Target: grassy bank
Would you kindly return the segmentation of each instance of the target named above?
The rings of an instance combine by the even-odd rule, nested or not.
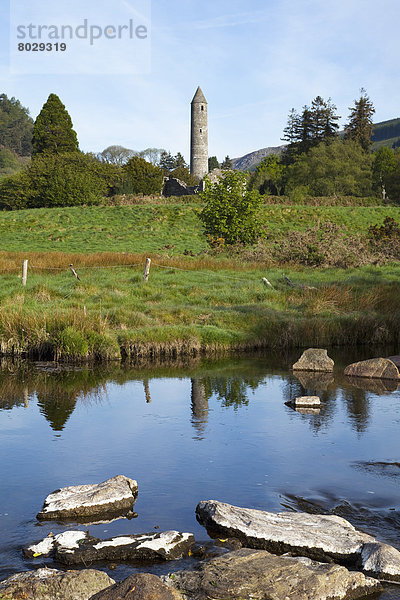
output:
[[[169,256],[190,253],[197,254],[206,250],[207,245],[198,216],[201,210],[201,205],[198,200],[184,203],[172,202],[168,204],[154,200],[152,204],[145,203],[128,206],[77,207],[0,212],[0,250],[36,252],[50,251],[93,253],[107,251],[136,253],[149,252],[165,254]],[[343,229],[344,235],[366,234],[369,226],[382,223],[385,217],[390,216],[400,222],[400,208],[393,206],[326,206],[266,204],[262,207],[260,217],[265,229],[267,247],[291,231],[302,232],[319,224],[332,223]]]
[[[203,268],[181,260],[179,268],[166,260],[162,263],[153,262],[149,281],[145,284],[142,280],[143,265],[94,268],[82,265],[79,269],[80,281],[76,280],[68,269],[53,270],[35,269],[30,271],[26,288],[22,288],[18,272],[2,272],[0,292],[0,347],[4,354],[25,354],[40,358],[73,359],[112,359],[221,353],[234,349],[273,348],[384,343],[398,344],[400,334],[399,265],[342,270],[334,269],[307,269],[287,270],[286,275],[296,282],[316,289],[289,287],[282,278],[282,270],[241,265],[240,269],[228,268],[216,262]],[[262,284],[262,277],[268,277],[274,289]]]
[[[368,198],[350,207],[347,199],[331,199],[323,206],[320,199],[301,205],[266,197],[260,216],[264,225],[264,237],[252,248],[208,248],[198,216],[202,205],[197,197],[181,199],[122,199],[112,206],[39,209],[0,213],[0,350],[3,354],[62,359],[110,359],[199,355],[260,348],[283,348],[399,342],[400,320],[400,288],[399,238],[373,241],[367,229],[372,225],[381,225],[387,215],[400,222],[400,207],[368,204]],[[146,255],[153,259],[148,284],[141,282]],[[24,258],[29,258],[28,285],[21,286],[21,265]],[[295,282],[306,287],[289,287],[282,278],[283,271]],[[81,281],[75,279],[69,269],[70,262],[77,268]],[[274,288],[262,284],[262,277],[267,277]]]

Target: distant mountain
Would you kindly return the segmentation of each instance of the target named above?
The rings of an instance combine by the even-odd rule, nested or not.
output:
[[[400,147],[400,118],[375,123],[372,138],[372,149],[376,150],[383,146],[394,147]],[[249,153],[241,157],[232,159],[232,164],[233,168],[242,171],[254,171],[259,163],[267,156],[271,154],[281,154],[286,145],[282,145],[277,147],[267,147]],[[345,135],[343,131],[339,132],[340,136]]]
[[[372,137],[373,146],[373,150],[376,150],[383,146],[387,146],[391,147],[394,145],[396,147],[400,146],[400,117],[395,119],[389,120],[381,122],[374,124],[374,129]]]
[[[251,152],[241,157],[237,158],[231,159],[232,165],[233,168],[242,171],[250,171],[255,170],[256,166],[267,156],[273,154],[280,154],[286,145],[282,145],[277,147],[268,147]]]

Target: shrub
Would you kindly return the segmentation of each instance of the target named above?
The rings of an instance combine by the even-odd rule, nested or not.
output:
[[[381,226],[375,225],[369,227],[368,231],[372,239],[376,241],[384,241],[391,240],[394,238],[400,238],[400,225],[394,218],[387,216]]]
[[[246,244],[252,243],[260,236],[261,227],[256,215],[262,201],[261,195],[254,191],[247,191],[247,176],[237,171],[227,171],[214,185],[207,177],[205,181],[205,190],[200,195],[201,199],[206,203],[199,217],[204,225],[204,230],[209,240],[222,238],[227,245],[239,243]]]
[[[199,181],[197,177],[190,173],[188,168],[180,166],[176,168],[168,174],[171,177],[176,178],[184,182],[190,186],[194,186],[198,185]]]
[[[11,176],[5,177],[0,181],[0,209],[5,210],[14,210],[23,209],[29,207],[31,198],[30,180],[27,171],[23,171]]]
[[[135,155],[122,167],[122,181],[115,189],[115,194],[139,194],[148,195],[161,193],[163,181],[163,174],[161,169],[148,162],[144,159]]]
[[[67,206],[99,203],[108,190],[109,174],[103,170],[104,166],[90,156],[77,152],[73,153],[37,155],[31,162],[26,170],[3,180],[0,184],[0,207],[7,209],[16,209],[38,207]]]

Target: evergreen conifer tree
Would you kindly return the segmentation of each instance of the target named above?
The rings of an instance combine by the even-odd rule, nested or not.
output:
[[[361,88],[360,93],[360,98],[355,103],[354,107],[349,108],[350,112],[348,124],[345,127],[345,138],[355,141],[361,145],[365,152],[369,152],[371,147],[371,138],[373,131],[372,115],[376,112],[372,102],[367,94],[365,89]]]
[[[69,114],[57,95],[51,93],[48,99],[44,105],[36,120],[34,125],[32,142],[33,148],[33,155],[44,154],[61,154],[69,152],[79,151],[77,136],[73,128],[72,122]]]
[[[218,160],[216,156],[210,156],[208,159],[208,169],[210,173],[213,169],[219,169],[220,166]]]

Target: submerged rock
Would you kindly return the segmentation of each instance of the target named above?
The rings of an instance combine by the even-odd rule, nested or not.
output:
[[[293,370],[311,371],[332,372],[334,367],[334,362],[328,355],[326,349],[311,348],[306,350],[305,350],[300,358],[293,366]]]
[[[185,597],[195,600],[207,600],[211,598],[222,598],[226,600],[327,600],[356,599],[381,590],[379,582],[358,572],[351,572],[342,566],[315,562],[305,558],[275,556],[266,551],[244,548],[204,562],[197,571],[180,571],[163,578],[172,587],[180,591]],[[100,594],[97,598],[103,598]]]
[[[280,555],[287,552],[317,560],[338,562],[357,568],[364,568],[368,572],[373,572],[378,578],[391,580],[400,579],[400,552],[390,546],[378,542],[372,537],[357,530],[347,521],[339,516],[290,512],[275,513],[239,507],[216,501],[201,501],[196,508],[196,516],[200,523],[207,528],[210,536],[225,536],[236,537],[247,547],[266,550]],[[381,560],[371,558],[378,552],[380,548],[385,558]],[[369,555],[374,563],[374,570],[370,568]]]
[[[104,540],[90,536],[88,532],[76,531],[68,531],[55,536],[51,534],[43,540],[24,549],[25,556],[32,557],[54,555],[55,560],[66,565],[85,564],[96,561],[109,560],[115,561],[122,560],[143,560],[147,561],[160,560],[175,560],[188,553],[189,549],[195,542],[194,537],[191,533],[182,533],[175,531],[141,534],[123,535]]]
[[[95,515],[104,515],[123,514],[131,511],[138,494],[137,482],[122,475],[119,475],[98,484],[71,486],[56,490],[45,499],[42,511],[36,515],[39,520],[63,519],[76,520],[89,520]]]
[[[350,377],[355,377],[378,378],[393,380],[400,380],[400,373],[398,368],[394,362],[387,358],[374,358],[354,363],[346,367],[344,371],[344,374]]]
[[[116,583],[107,574],[101,571],[90,569],[64,572],[53,569],[45,568],[33,571],[29,571],[16,574],[1,582],[0,583],[0,598],[18,598],[26,600],[87,600],[100,591]]]
[[[181,595],[173,588],[167,585],[157,576],[149,573],[137,573],[130,576],[121,582],[114,585],[94,595],[90,600],[121,600],[125,598],[131,598],[135,600],[182,600]]]

